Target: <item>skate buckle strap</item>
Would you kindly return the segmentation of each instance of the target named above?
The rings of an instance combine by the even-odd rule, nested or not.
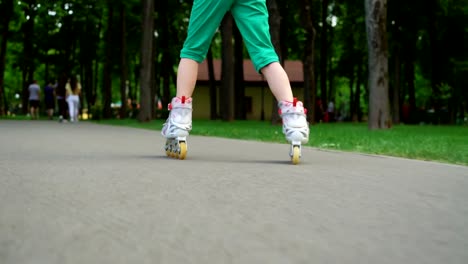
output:
[[[186,98],[187,97],[183,96],[181,98],[181,103],[184,104],[185,104]]]
[[[282,107],[279,107],[278,109],[278,113],[280,116],[284,113],[292,113],[303,114],[307,114],[307,110],[302,104],[301,100],[300,102],[296,97],[294,97],[292,102],[286,101],[284,101],[284,106],[287,108],[286,111],[283,111]],[[301,103],[299,106],[301,106],[303,110],[303,112],[299,110],[298,109],[297,111],[298,103]],[[292,105],[292,108],[288,108],[291,107]]]

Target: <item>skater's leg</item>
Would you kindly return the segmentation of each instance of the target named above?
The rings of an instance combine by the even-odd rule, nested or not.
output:
[[[293,96],[288,77],[282,66],[271,42],[271,38],[269,33],[268,12],[265,1],[259,0],[240,0],[235,3],[231,11],[245,42],[246,46],[254,65],[255,69],[264,75],[275,98],[279,101],[293,101]]]
[[[186,139],[192,127],[192,101],[191,97],[195,88],[198,72],[198,66],[205,58],[213,37],[227,11],[230,9],[234,0],[195,0],[191,12],[187,36],[180,54],[180,61],[177,74],[177,91],[169,106],[170,111],[169,116],[161,132],[163,136],[167,138],[165,149],[168,156],[184,159],[187,151],[187,144]]]
[[[301,102],[294,99],[288,76],[282,66],[271,42],[271,38],[269,33],[268,16],[266,5],[264,0],[237,0],[231,11],[242,35],[246,44],[247,49],[253,62],[255,69],[264,75],[269,85],[271,92],[277,100],[283,123],[283,132],[286,138],[291,144],[291,148],[290,155],[294,164],[298,164],[301,154],[301,144],[307,143],[309,135],[309,129],[306,117],[306,111]]]
[[[191,11],[187,35],[181,53],[181,58],[189,58],[200,63],[204,60],[211,43],[212,39],[218,28],[225,14],[231,7],[233,0],[195,0]]]
[[[231,5],[232,0],[225,0],[221,1],[217,0],[195,0],[191,12],[187,36],[180,54],[181,59],[179,64],[177,78],[177,91],[176,96],[180,97],[184,96],[188,98],[192,96],[196,83],[198,71],[198,64],[202,62],[205,58],[213,37],[217,30],[221,21]]]
[[[284,101],[293,102],[293,95],[288,76],[283,68],[279,62],[274,62],[261,69],[261,71],[267,81],[271,91],[278,102]]]
[[[198,72],[198,65],[199,63],[191,59],[186,58],[182,58],[179,64],[177,76],[177,91],[176,96],[182,98],[180,97],[184,96],[188,98],[192,96],[196,84]]]

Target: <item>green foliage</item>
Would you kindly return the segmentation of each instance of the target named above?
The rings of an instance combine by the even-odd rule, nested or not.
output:
[[[130,84],[129,96],[138,100],[141,47],[141,1],[135,0],[102,1],[88,0],[64,1],[25,1],[14,1],[13,17],[8,25],[0,25],[0,29],[8,27],[10,32],[6,55],[5,86],[6,101],[10,104],[16,103],[14,96],[26,86],[28,67],[34,66],[34,78],[39,79],[43,86],[47,79],[59,77],[63,74],[72,75],[78,74],[83,77],[84,103],[91,105],[96,101],[102,104],[103,92],[103,69],[106,47],[104,37],[107,26],[112,24],[112,102],[120,101],[121,50],[120,27],[121,23],[120,6],[126,11],[126,23],[127,65]],[[466,81],[468,57],[468,0],[450,1],[434,1],[434,7],[422,0],[406,1],[388,1],[388,30],[390,54],[390,75],[393,79],[395,69],[396,49],[400,50],[401,75],[399,80],[391,80],[392,84],[400,82],[402,100],[408,96],[408,81],[404,75],[408,63],[415,63],[414,83],[416,88],[415,94],[417,106],[427,106],[433,98],[438,98],[447,104],[454,104],[454,109],[467,109],[468,94]],[[328,85],[337,99],[341,95],[340,103],[351,100],[349,87],[361,79],[361,109],[367,109],[367,100],[365,90],[367,79],[367,44],[365,27],[364,4],[361,0],[336,0],[329,3],[327,18],[335,17],[338,22],[334,27],[320,24],[322,1],[312,1],[311,12],[316,33],[316,79],[320,81],[320,73],[325,71],[329,77]],[[187,0],[176,1],[158,0],[154,11],[155,25],[154,78],[156,82],[156,94],[166,100],[175,93],[175,76],[181,47],[186,35],[191,8],[193,1]],[[301,1],[277,1],[281,15],[282,28],[281,37],[287,51],[285,55],[287,59],[303,59],[305,34],[300,15]],[[328,45],[329,68],[320,70],[318,64],[321,53],[321,30],[323,26],[329,26]],[[34,21],[32,50],[29,56],[25,51],[24,40],[28,21]],[[212,46],[214,56],[219,59],[222,47],[219,34],[215,34]],[[107,15],[110,2],[114,8],[114,16],[109,22]],[[362,71],[358,72],[358,65],[362,66]]]
[[[102,120],[103,118],[103,107],[101,103],[97,103],[90,107],[90,116],[92,120]]]

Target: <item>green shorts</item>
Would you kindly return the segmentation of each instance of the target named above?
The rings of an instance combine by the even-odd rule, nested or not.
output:
[[[189,23],[188,34],[183,46],[180,57],[192,59],[200,63],[205,59],[208,50],[211,44],[212,39],[218,28],[225,14],[230,10],[243,38],[245,44],[255,68],[259,72],[264,67],[273,62],[279,62],[278,57],[271,42],[268,20],[268,11],[266,5],[266,0],[195,0],[192,9]]]

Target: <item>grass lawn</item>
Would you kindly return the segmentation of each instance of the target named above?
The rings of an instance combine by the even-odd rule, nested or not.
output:
[[[399,125],[388,130],[368,131],[367,124],[343,123],[335,123],[333,124],[318,124],[311,127],[310,141],[308,145],[322,149],[330,149],[409,158],[413,159],[437,161],[456,164],[468,165],[468,126]],[[230,122],[199,120],[194,120],[191,135],[210,136],[285,143],[280,126],[271,126],[269,122],[247,121],[236,121]],[[157,120],[147,123],[140,123],[135,120],[108,120],[95,122],[101,124],[116,125],[155,130],[161,130],[164,120]]]

